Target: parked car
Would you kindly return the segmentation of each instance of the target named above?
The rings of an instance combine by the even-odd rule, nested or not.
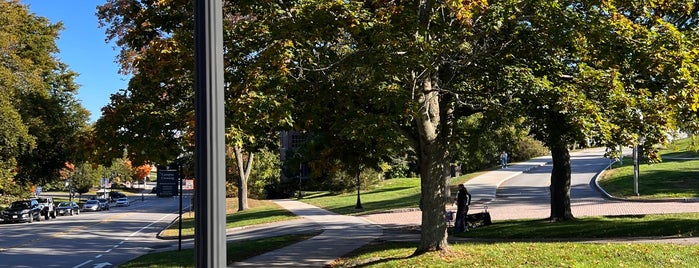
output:
[[[116,206],[130,206],[130,202],[128,198],[126,197],[121,197],[116,200]]]
[[[12,202],[8,208],[0,213],[2,214],[3,222],[33,222],[34,220],[41,221],[41,209],[42,209],[37,200],[33,199],[29,200],[18,201]]]
[[[36,198],[41,208],[41,214],[47,221],[51,218],[56,218],[56,214],[54,200],[50,197],[38,197],[40,198]]]
[[[99,201],[94,199],[90,200],[87,200],[85,204],[83,205],[82,210],[85,211],[99,211],[101,210],[101,206]]]
[[[101,199],[97,199],[100,204],[100,209],[103,210],[109,210],[110,206],[109,201],[108,199],[100,198]]]
[[[60,203],[59,203],[56,209],[56,214],[62,216],[71,215],[69,216],[75,215],[79,215],[80,211],[80,208],[78,204],[74,202],[62,202]]]

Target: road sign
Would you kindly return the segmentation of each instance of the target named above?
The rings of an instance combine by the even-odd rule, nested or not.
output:
[[[174,196],[178,195],[178,181],[179,177],[178,170],[174,169],[158,169],[157,174],[157,197],[165,197]]]
[[[194,180],[192,179],[185,179],[184,181],[183,190],[193,190],[194,188]]]

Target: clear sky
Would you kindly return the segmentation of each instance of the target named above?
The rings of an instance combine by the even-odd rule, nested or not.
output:
[[[118,52],[113,44],[106,44],[104,29],[98,27],[98,21],[96,15],[96,6],[104,4],[105,0],[20,0],[24,4],[30,6],[30,11],[35,14],[49,19],[52,23],[63,22],[64,30],[60,32],[60,38],[56,42],[61,52],[56,56],[72,70],[80,74],[76,79],[76,83],[80,85],[78,96],[83,106],[91,112],[90,121],[95,122],[101,115],[101,108],[109,103],[109,96],[128,85],[128,77],[118,74],[119,66],[115,61]]]

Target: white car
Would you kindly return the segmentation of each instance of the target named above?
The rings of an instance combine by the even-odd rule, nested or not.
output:
[[[116,201],[116,206],[130,206],[130,202],[128,198],[124,197],[120,198],[119,197]]]

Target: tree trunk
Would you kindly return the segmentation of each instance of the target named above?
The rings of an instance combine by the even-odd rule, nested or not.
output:
[[[245,165],[243,163],[243,157],[242,149],[235,145],[234,150],[235,156],[240,176],[238,178],[238,211],[242,211],[249,208],[247,199],[248,193],[247,184],[250,173],[252,167],[252,163],[254,154],[252,153],[249,154],[247,161]]]
[[[436,86],[435,79],[428,77],[423,82],[422,91],[418,98],[420,105],[419,116],[416,118],[419,136],[418,160],[420,165],[421,187],[422,213],[421,238],[420,243],[414,254],[415,255],[430,251],[448,250],[447,233],[447,227],[445,219],[445,207],[449,189],[448,184],[450,177],[450,158],[448,148],[448,143],[451,133],[451,109],[447,106],[441,106],[448,101],[435,90]]]
[[[574,218],[571,211],[570,196],[571,167],[570,162],[570,156],[568,148],[563,144],[556,144],[551,146],[551,150],[553,162],[553,168],[551,174],[551,184],[550,188],[551,192],[551,208],[550,221],[556,221],[569,220]]]

